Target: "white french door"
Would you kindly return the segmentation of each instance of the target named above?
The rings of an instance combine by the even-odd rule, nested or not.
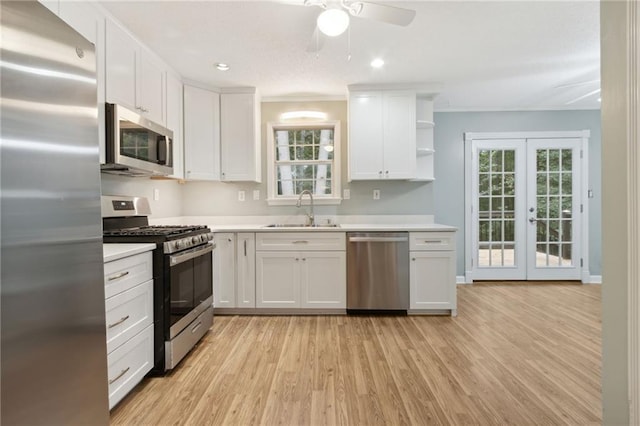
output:
[[[471,212],[467,227],[471,237],[470,263],[472,280],[575,280],[581,278],[581,238],[582,232],[581,191],[582,185],[581,154],[583,138],[568,138],[471,139],[471,175],[467,182],[471,205]]]
[[[581,278],[581,189],[581,139],[535,139],[527,140],[527,228],[527,280],[576,280]]]

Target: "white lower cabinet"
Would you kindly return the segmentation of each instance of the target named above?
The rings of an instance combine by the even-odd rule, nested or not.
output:
[[[455,271],[456,264],[454,233],[410,233],[410,310],[416,312],[425,311],[444,311],[449,310],[454,317],[457,313],[457,301]]]
[[[255,257],[255,233],[237,233],[236,258],[236,303],[238,308],[256,308],[256,299],[255,294],[256,290],[255,279],[256,278],[255,269],[256,262]]]
[[[214,251],[214,308],[255,308],[255,233],[215,233],[214,239],[217,247]]]
[[[343,242],[337,246],[343,250],[305,250],[289,251],[280,249],[288,244],[315,247],[325,245],[327,235],[319,234],[315,236],[307,234],[282,234],[277,236],[281,244],[276,245],[274,250],[256,251],[256,307],[261,308],[342,309],[346,309],[346,255]],[[256,243],[257,247],[267,247],[269,241],[273,239],[273,234],[258,234]],[[334,233],[334,237],[344,240],[344,233]]]
[[[213,282],[214,288],[213,292],[214,302],[214,308],[221,308],[236,307],[235,286],[235,271],[236,267],[235,256],[235,233],[214,233],[214,239],[216,246],[214,251],[213,278]]]
[[[105,306],[109,394],[109,408],[114,407],[127,393],[133,389],[152,368],[154,359],[153,346],[153,294],[152,257],[151,252],[147,251],[136,255],[121,258],[105,263],[104,268],[105,291],[106,295]]]
[[[256,307],[261,308],[296,308],[300,307],[300,255],[295,252],[287,252],[276,251],[272,252],[256,252]]]
[[[301,296],[300,307],[305,308],[346,309],[346,252],[302,252],[302,264],[300,276],[301,280]]]

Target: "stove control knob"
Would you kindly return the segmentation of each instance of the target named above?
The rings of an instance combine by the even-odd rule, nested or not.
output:
[[[198,244],[200,241],[199,237],[192,237],[192,239],[191,240],[193,244]]]
[[[178,241],[175,241],[173,245],[175,249],[181,249],[182,247],[182,243],[179,239]]]
[[[202,242],[206,243],[208,240],[208,236],[205,234],[201,235],[200,238],[201,242]]]

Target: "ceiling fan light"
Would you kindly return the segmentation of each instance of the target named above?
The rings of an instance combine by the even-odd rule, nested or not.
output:
[[[346,11],[339,9],[329,9],[322,12],[317,19],[317,25],[320,31],[325,35],[333,37],[341,34],[348,28],[350,18]]]

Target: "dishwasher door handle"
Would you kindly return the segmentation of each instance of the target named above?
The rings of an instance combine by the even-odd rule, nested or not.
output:
[[[349,237],[348,240],[350,242],[408,242],[408,237]]]

